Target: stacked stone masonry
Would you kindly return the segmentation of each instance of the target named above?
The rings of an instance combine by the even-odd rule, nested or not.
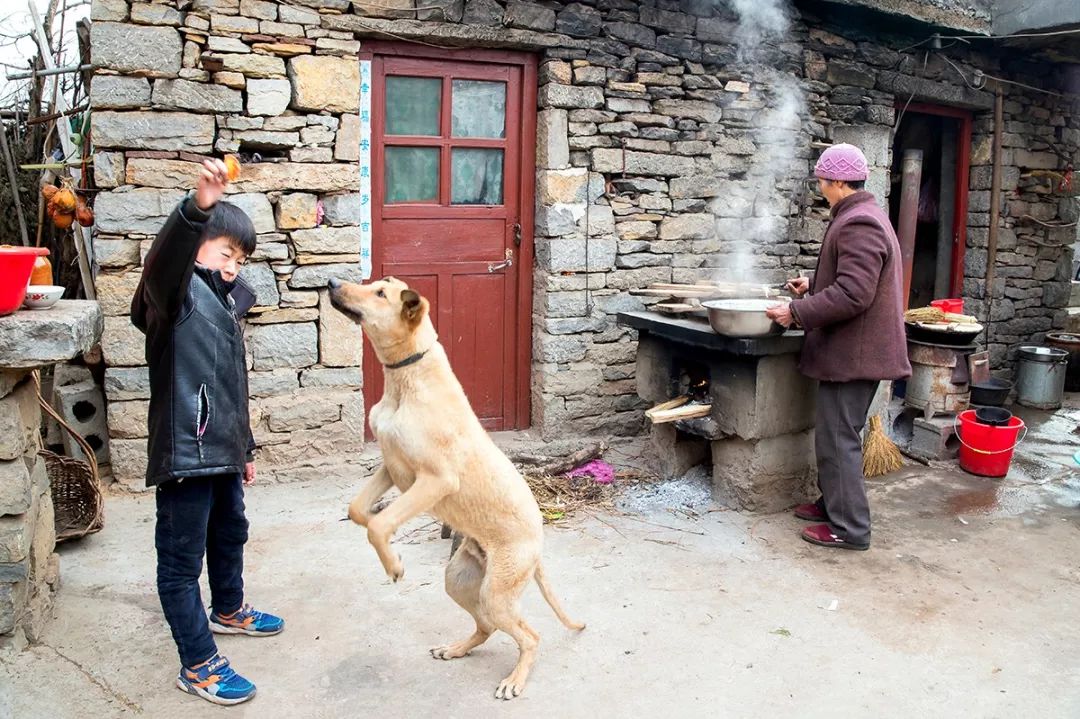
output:
[[[102,330],[102,315],[96,303],[85,301],[62,301],[47,311],[25,310],[0,318],[0,648],[38,639],[50,616],[54,592],[59,582],[59,558],[55,552],[56,538],[55,515],[48,471],[42,455],[42,417],[33,370],[69,360],[89,350],[98,341]]]
[[[59,560],[54,551],[55,535],[52,498],[44,460],[37,453],[40,448],[40,414],[35,387],[27,370],[0,370],[0,641],[16,632],[33,640],[37,637],[48,617],[52,602],[52,593],[59,581]]]
[[[921,46],[901,52],[924,36],[880,36],[874,27],[831,26],[810,14],[795,18],[786,37],[748,48],[731,4],[706,0],[600,0],[568,3],[479,0],[364,2],[345,0],[202,0],[147,4],[94,0],[93,42],[95,175],[101,187],[95,248],[106,319],[105,351],[114,421],[116,475],[134,484],[145,439],[129,419],[145,409],[141,338],[124,316],[148,241],[194,177],[199,159],[213,152],[261,153],[266,161],[247,168],[232,198],[253,216],[261,244],[246,273],[259,291],[259,308],[249,323],[254,419],[261,458],[284,477],[309,474],[321,463],[359,448],[362,417],[359,331],[329,310],[321,290],[328,276],[357,276],[357,51],[366,40],[393,37],[451,46],[533,51],[539,56],[532,390],[533,424],[547,437],[586,433],[634,434],[642,430],[642,402],[635,391],[634,332],[615,326],[614,314],[647,304],[627,291],[652,283],[752,277],[775,282],[816,264],[828,210],[808,195],[805,182],[821,144],[848,140],[864,146],[872,167],[870,187],[884,200],[889,188],[891,130],[905,101],[934,102],[973,110],[975,123],[965,288],[971,310],[983,316],[993,93],[969,86],[976,69],[1032,85],[1048,83],[1053,69],[1013,51],[961,44],[939,55]],[[1076,220],[1076,202],[1048,194],[1028,170],[1062,165],[1053,149],[1080,163],[1080,117],[1073,99],[1043,94],[1007,85],[1002,227],[992,307],[991,347],[997,367],[1007,368],[1013,346],[1064,325],[1072,250],[1050,247],[1075,228],[1050,231],[1023,216],[1054,223]]]

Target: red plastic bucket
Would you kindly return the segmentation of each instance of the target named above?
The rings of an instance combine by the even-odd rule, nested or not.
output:
[[[23,303],[33,267],[36,257],[48,255],[50,251],[46,248],[5,246],[0,246],[0,315],[6,315],[15,312]]]
[[[947,313],[962,314],[964,303],[963,299],[940,299],[931,301],[930,305]]]
[[[1013,416],[1005,426],[992,426],[976,421],[975,410],[966,410],[957,416],[957,435],[960,440],[959,461],[961,468],[970,473],[986,477],[1003,477],[1007,475],[1015,448],[1026,434],[1027,428],[1020,418]]]

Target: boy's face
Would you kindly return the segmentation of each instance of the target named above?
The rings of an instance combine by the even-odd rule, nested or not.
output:
[[[235,280],[240,270],[247,260],[247,255],[233,244],[227,237],[222,236],[205,240],[200,247],[195,261],[211,270],[218,270],[224,280],[231,282]]]

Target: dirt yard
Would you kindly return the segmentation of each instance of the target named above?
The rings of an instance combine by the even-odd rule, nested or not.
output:
[[[539,660],[525,695],[511,703],[498,703],[491,695],[516,658],[510,639],[498,635],[468,658],[446,663],[429,658],[427,648],[470,633],[471,621],[441,590],[441,573],[450,547],[431,520],[419,520],[398,534],[407,577],[398,586],[388,583],[361,529],[341,520],[354,483],[285,484],[257,487],[248,494],[252,532],[246,574],[250,601],[287,618],[287,630],[276,638],[223,637],[219,649],[260,688],[252,703],[229,709],[214,708],[172,687],[178,663],[154,592],[153,497],[110,497],[105,532],[62,549],[62,587],[45,642],[4,660],[0,677],[0,717],[236,716],[260,719],[392,715],[407,717],[596,717],[665,715],[675,717],[831,717],[835,716],[1080,717],[1080,510],[1080,473],[1067,463],[1077,448],[1077,409],[1069,411],[1028,417],[1035,431],[1013,473],[1005,482],[974,478],[952,467],[912,466],[870,485],[875,518],[873,548],[864,553],[820,549],[798,540],[800,522],[789,515],[746,516],[713,507],[701,481],[635,489],[619,511],[575,518],[547,530],[547,571],[570,614],[589,623],[580,636],[564,630],[532,587],[525,596],[525,614],[542,636]]]

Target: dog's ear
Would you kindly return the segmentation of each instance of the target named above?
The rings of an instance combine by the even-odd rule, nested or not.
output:
[[[401,294],[402,305],[401,316],[410,327],[414,327],[419,323],[423,316],[425,307],[425,302],[419,294],[410,289],[406,289]]]

